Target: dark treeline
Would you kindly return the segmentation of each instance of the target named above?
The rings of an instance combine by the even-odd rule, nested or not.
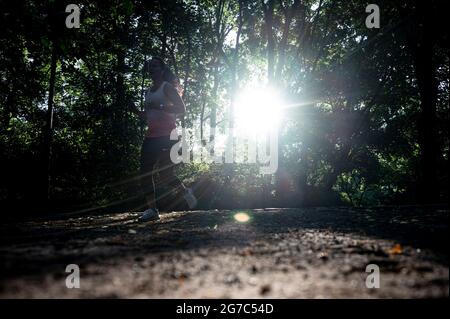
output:
[[[366,2],[355,0],[230,0],[104,1],[77,1],[81,11],[80,28],[65,28],[66,6],[72,1],[2,1],[0,27],[0,199],[2,206],[22,212],[38,211],[67,212],[93,208],[113,210],[137,209],[142,203],[136,181],[144,124],[132,111],[143,107],[143,90],[149,86],[148,76],[143,71],[144,62],[154,55],[164,57],[179,78],[188,112],[180,120],[187,129],[199,126],[225,127],[235,107],[234,94],[255,78],[255,74],[263,74],[259,80],[280,88],[288,102],[297,106],[288,108],[284,117],[279,136],[279,169],[275,175],[260,175],[256,166],[195,163],[180,165],[178,175],[196,188],[201,208],[220,208],[323,205],[368,205],[448,202],[448,170],[449,140],[448,135],[449,67],[445,11],[439,1],[377,1],[381,18],[380,29],[366,27]]]

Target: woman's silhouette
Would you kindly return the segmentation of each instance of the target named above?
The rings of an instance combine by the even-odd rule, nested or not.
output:
[[[145,98],[145,110],[140,112],[140,116],[146,119],[148,127],[142,147],[141,156],[141,186],[144,192],[147,202],[148,207],[140,218],[141,221],[155,220],[159,218],[159,213],[157,205],[159,199],[167,194],[159,194],[155,182],[156,173],[158,173],[160,184],[164,184],[170,187],[170,192],[184,191],[184,198],[191,209],[196,206],[197,201],[191,189],[184,186],[182,182],[174,175],[174,164],[170,158],[170,148],[178,141],[170,140],[171,131],[176,128],[176,114],[185,114],[185,105],[179,93],[180,88],[176,77],[166,65],[162,59],[158,57],[154,57],[146,64],[146,68],[152,80],[152,87],[146,91]],[[154,169],[158,163],[158,170]]]

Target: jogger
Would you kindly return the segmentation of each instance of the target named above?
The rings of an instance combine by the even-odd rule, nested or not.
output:
[[[176,115],[185,113],[185,105],[180,95],[178,81],[175,76],[160,58],[153,58],[148,65],[148,70],[152,79],[153,85],[146,93],[145,98],[145,110],[139,114],[147,119],[148,129],[142,146],[141,161],[141,186],[147,201],[148,209],[145,211],[139,220],[144,221],[155,219],[159,219],[158,202],[167,195],[160,192],[160,185],[166,185],[170,187],[170,194],[184,191],[184,198],[187,202],[190,208],[196,207],[197,201],[190,188],[186,188],[180,180],[175,176],[174,171],[175,165],[170,158],[170,148],[178,141],[170,140],[171,131],[176,128]]]

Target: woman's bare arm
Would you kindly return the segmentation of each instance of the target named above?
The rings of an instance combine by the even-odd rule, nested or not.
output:
[[[165,111],[169,113],[183,114],[187,111],[186,110],[184,102],[177,91],[174,86],[168,83],[164,86],[164,92],[168,98],[172,101],[173,105],[165,105],[163,109]]]

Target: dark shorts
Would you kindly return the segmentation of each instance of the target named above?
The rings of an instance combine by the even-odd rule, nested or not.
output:
[[[170,157],[170,150],[173,145],[178,142],[175,140],[170,140],[169,136],[164,136],[158,137],[145,138],[142,146],[141,157],[141,169],[148,169],[151,164],[152,167],[155,163],[159,161],[166,162],[171,162]]]

